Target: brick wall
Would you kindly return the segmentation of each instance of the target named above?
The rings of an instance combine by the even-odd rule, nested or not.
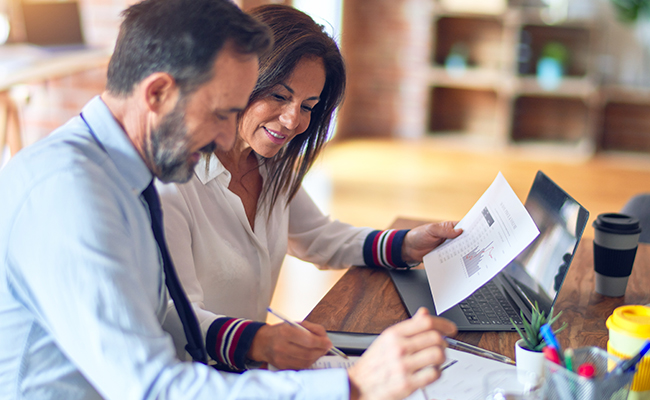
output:
[[[21,117],[23,144],[28,145],[47,135],[54,129],[79,113],[84,104],[103,91],[106,81],[106,68],[102,67],[44,82],[32,82],[15,88],[12,93],[17,103]],[[121,20],[120,12],[139,0],[79,0],[84,36],[87,43],[96,46],[113,47]],[[257,5],[270,2],[288,2],[275,0],[234,0],[242,9],[248,9]],[[20,40],[20,28],[18,25],[13,33],[13,40]],[[15,0],[14,9],[18,9],[17,5],[19,0]]]
[[[48,80],[44,82],[31,82],[15,87],[12,91],[12,97],[16,100],[20,115],[23,143],[24,147],[43,137],[78,113],[86,102],[103,91],[106,81],[106,67],[101,67],[66,76]],[[80,11],[84,36],[87,43],[94,46],[112,47],[117,36],[120,20],[120,11],[136,1],[130,0],[79,0]],[[11,36],[15,40],[19,40],[21,33],[20,25],[16,24],[16,29]],[[14,10],[18,10],[14,2]],[[14,14],[17,19],[19,15]]]
[[[345,0],[343,10],[342,47],[349,75],[346,99],[339,115],[337,138],[384,136],[418,137],[423,134],[425,116],[423,106],[426,102],[426,88],[421,83],[426,72],[429,38],[429,0]],[[53,129],[77,114],[85,103],[103,90],[105,83],[105,67],[41,83],[36,82],[25,85],[17,91],[18,104],[21,110],[24,141],[27,145],[48,134]],[[85,38],[88,44],[111,47],[114,43],[119,27],[121,11],[138,0],[79,0]],[[245,10],[267,2],[290,3],[290,0],[236,0],[237,4]]]
[[[17,86],[12,92],[20,111],[23,145],[26,146],[49,134],[53,130],[64,123],[72,117],[78,115],[84,104],[103,91],[106,81],[106,68],[95,68],[77,74],[49,80],[45,82],[38,82]]]
[[[345,0],[343,8],[342,48],[348,71],[348,84],[346,98],[339,115],[337,139],[356,137],[385,137],[389,136],[420,137],[423,133],[425,115],[423,106],[426,102],[426,88],[420,83],[424,81],[421,74],[426,74],[428,48],[430,41],[429,0]]]

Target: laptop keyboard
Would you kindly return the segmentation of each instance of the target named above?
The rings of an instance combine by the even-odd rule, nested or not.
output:
[[[479,289],[459,305],[469,322],[474,325],[496,325],[511,324],[510,317],[518,325],[522,324],[521,317],[509,301],[498,288],[494,282],[490,281]]]

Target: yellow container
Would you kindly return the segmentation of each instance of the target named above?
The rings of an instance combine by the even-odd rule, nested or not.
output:
[[[627,359],[638,353],[645,341],[650,340],[650,306],[631,305],[629,306],[622,306],[615,309],[611,316],[607,319],[606,324],[609,330],[609,340],[607,344],[607,348],[608,352],[622,359]],[[628,400],[650,400],[650,357],[646,355],[637,366],[637,371],[633,380]]]

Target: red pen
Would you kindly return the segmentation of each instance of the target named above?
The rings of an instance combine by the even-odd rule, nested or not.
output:
[[[578,371],[577,370],[578,375],[586,378],[589,379],[593,378],[595,375],[595,368],[593,364],[586,362],[579,366]]]
[[[559,356],[556,349],[555,348],[550,346],[547,346],[543,348],[543,353],[546,359],[556,364],[559,364]]]

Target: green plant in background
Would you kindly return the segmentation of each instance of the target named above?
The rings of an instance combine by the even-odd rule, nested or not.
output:
[[[543,58],[549,58],[555,60],[563,67],[567,65],[568,61],[569,53],[567,47],[561,43],[552,41],[547,43],[546,43],[542,49],[541,56]]]
[[[624,22],[629,23],[634,23],[641,16],[645,16],[645,18],[650,18],[650,0],[610,0],[618,13],[619,18]]]
[[[542,351],[546,344],[540,331],[541,326],[548,323],[550,327],[561,316],[562,312],[553,317],[553,309],[552,307],[547,317],[544,311],[539,310],[537,302],[536,301],[532,311],[531,321],[529,324],[521,311],[521,316],[523,323],[523,330],[516,325],[511,318],[511,322],[521,337],[524,341],[524,347],[532,351]],[[552,331],[556,334],[560,332],[567,327],[567,323],[565,321],[559,329]]]

